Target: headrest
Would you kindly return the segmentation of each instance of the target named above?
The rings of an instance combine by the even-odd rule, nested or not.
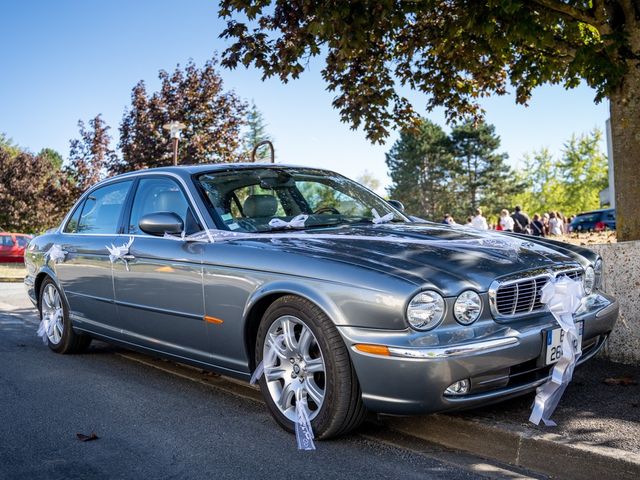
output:
[[[166,190],[157,194],[155,201],[155,206],[157,211],[164,211],[173,212],[179,215],[183,215],[185,212],[185,203],[184,198],[180,192],[176,190]]]
[[[250,217],[270,217],[274,216],[277,210],[277,200],[275,196],[266,194],[249,195],[246,199],[243,205],[243,211],[245,216]]]

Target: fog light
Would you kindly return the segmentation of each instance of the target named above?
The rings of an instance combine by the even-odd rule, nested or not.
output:
[[[469,392],[470,388],[470,383],[469,379],[465,379],[456,382],[451,385],[445,390],[445,394],[450,395],[463,395]]]

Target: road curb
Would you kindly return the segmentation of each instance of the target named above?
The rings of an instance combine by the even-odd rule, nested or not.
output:
[[[533,431],[513,425],[501,424],[488,424],[479,420],[446,415],[431,415],[427,417],[380,417],[381,421],[393,430],[450,448],[465,451],[476,455],[567,480],[597,479],[610,478],[636,480],[640,477],[640,456],[632,453],[602,446],[573,441],[559,435]]]
[[[524,469],[542,473],[566,480],[602,479],[614,477],[618,480],[638,480],[640,476],[640,455],[602,446],[573,441],[559,435],[534,431],[510,424],[500,423],[486,423],[489,421],[441,414],[418,417],[395,417],[380,415],[377,421],[390,430],[414,438]],[[127,351],[120,356],[250,400],[263,402],[259,390],[243,382],[219,375],[206,374],[200,369]]]

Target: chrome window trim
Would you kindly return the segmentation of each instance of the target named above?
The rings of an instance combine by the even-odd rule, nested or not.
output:
[[[570,272],[578,272],[584,276],[584,268],[578,264],[566,264],[559,266],[532,270],[522,272],[497,279],[492,282],[488,290],[489,304],[491,313],[494,319],[508,320],[521,318],[537,314],[548,310],[547,306],[526,312],[514,313],[507,315],[499,313],[496,304],[497,296],[497,292],[500,287],[508,286],[512,284],[517,284],[525,280],[536,280],[542,278],[551,279]]]
[[[80,203],[91,193],[99,188],[106,186],[112,183],[116,183],[120,181],[124,181],[138,177],[168,176],[174,178],[180,183],[188,198],[191,207],[198,217],[201,224],[207,229],[208,225],[204,220],[201,211],[197,208],[197,204],[187,184],[181,176],[171,172],[161,171],[146,171],[142,172],[132,172],[120,175],[119,176],[104,180],[96,184],[84,193],[74,204],[58,227],[55,233],[63,235],[98,236],[129,236],[147,238],[163,238],[146,235],[132,235],[115,233],[111,234],[71,233],[63,232],[72,214]]]

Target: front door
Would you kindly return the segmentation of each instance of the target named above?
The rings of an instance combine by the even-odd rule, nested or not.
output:
[[[53,265],[57,277],[69,304],[71,318],[75,326],[108,336],[118,338],[120,329],[115,307],[112,274],[112,264],[109,257],[108,247],[119,241],[118,229],[125,202],[133,181],[129,180],[108,184],[90,192],[78,206],[58,237],[56,241],[67,253],[64,261]]]
[[[202,228],[195,219],[192,208],[178,183],[169,177],[151,176],[140,179],[134,197],[128,222],[128,234],[133,236],[128,258],[113,265],[116,306],[125,336],[131,342],[180,357],[196,359],[209,363],[210,355],[204,316],[202,277],[202,245],[198,244],[148,235],[139,229],[139,220],[143,215],[159,212],[173,212],[182,219],[187,233],[194,233]]]

